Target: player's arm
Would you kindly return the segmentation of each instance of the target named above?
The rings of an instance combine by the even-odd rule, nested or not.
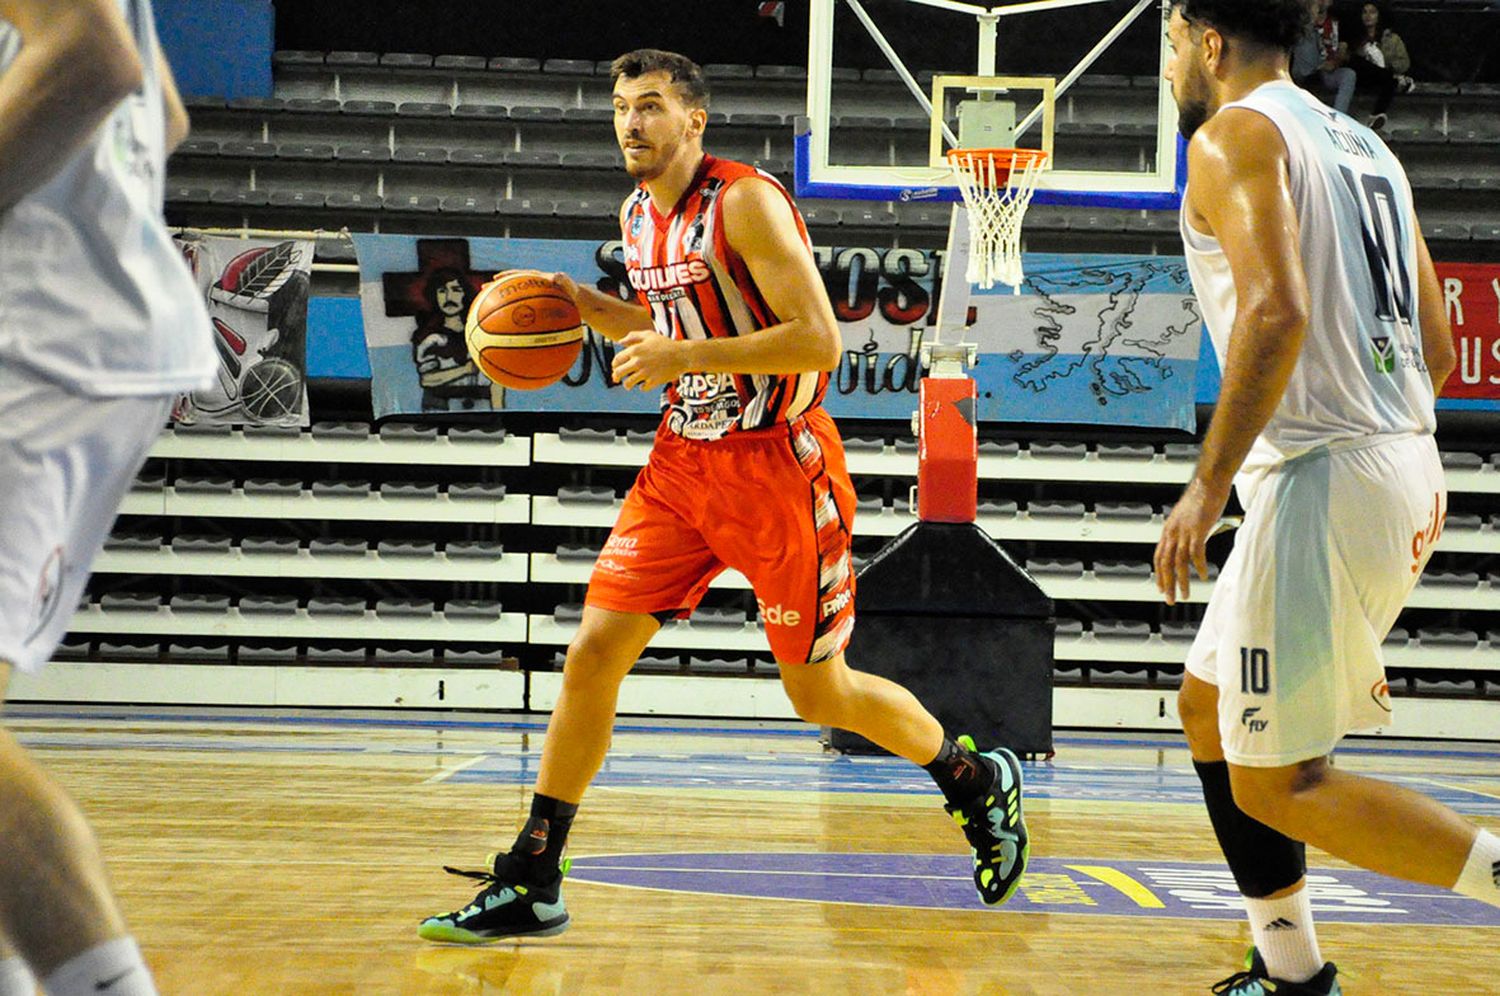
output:
[[[1423,357],[1436,394],[1440,394],[1445,383],[1457,365],[1457,358],[1443,293],[1423,234],[1418,228],[1415,234],[1418,262],[1418,313],[1422,336]]]
[[[654,324],[649,309],[632,300],[626,301],[593,288],[580,285],[565,273],[555,273],[552,281],[572,297],[584,321],[595,331],[613,341],[618,341],[630,332],[651,329]],[[620,219],[623,232],[626,219],[626,207],[622,205]]]
[[[681,341],[631,336],[623,340],[628,348],[615,359],[615,379],[628,387],[649,388],[672,380],[689,371],[752,374],[791,374],[832,369],[839,362],[841,343],[839,329],[812,254],[804,242],[792,208],[785,195],[768,181],[747,178],[730,186],[723,196],[722,219],[726,240],[745,263],[755,284],[779,322],[750,334],[733,337]]]
[[[158,51],[156,60],[158,77],[160,81],[163,95],[164,115],[166,125],[165,142],[165,150],[168,155],[175,151],[188,136],[190,129],[190,120],[182,100],[170,66],[162,52]]]
[[[1244,108],[1220,112],[1196,134],[1189,148],[1190,208],[1207,224],[1226,255],[1234,280],[1238,308],[1230,336],[1221,390],[1194,475],[1166,523],[1155,556],[1157,584],[1169,603],[1187,595],[1190,563],[1207,578],[1205,542],[1227,502],[1235,473],[1278,405],[1299,357],[1311,307],[1301,255],[1299,224],[1291,194],[1285,143],[1276,127],[1266,117]]]
[[[0,213],[51,179],[66,161],[80,149],[117,104],[141,85],[144,72],[130,32],[117,3],[108,0],[74,0],[65,4],[51,0],[0,0],[0,16],[19,31],[23,45],[12,63],[0,73]]]

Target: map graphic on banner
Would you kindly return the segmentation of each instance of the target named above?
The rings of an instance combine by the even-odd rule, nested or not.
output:
[[[980,347],[976,378],[980,420],[1035,421],[1194,428],[1194,379],[1203,327],[1180,257],[1037,255],[1027,257],[1028,280],[1021,293],[976,294],[970,302],[976,321],[963,337]],[[624,390],[610,378],[614,344],[591,332],[578,361],[561,383],[536,391],[503,391],[484,382],[469,364],[463,342],[463,316],[479,287],[497,271],[519,268],[566,272],[578,281],[623,298],[630,296],[620,242],[355,235],[375,417],[485,410],[651,412],[658,409],[657,395]],[[934,339],[935,303],[942,290],[941,254],[923,250],[819,246],[814,253],[845,342],[843,358],[831,377],[826,407],[836,418],[909,418],[919,388],[921,347]]]
[[[314,243],[300,240],[270,241],[183,235],[176,239],[205,297],[220,363],[214,386],[187,396],[177,413],[177,421],[234,424],[301,426],[309,425],[306,385],[307,310]]]

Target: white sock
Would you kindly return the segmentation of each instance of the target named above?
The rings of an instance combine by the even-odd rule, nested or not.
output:
[[[1500,906],[1500,837],[1486,830],[1480,830],[1461,873],[1453,889],[1460,894],[1496,906]]]
[[[0,996],[35,996],[37,983],[24,960],[19,957],[0,960]]]
[[[157,996],[157,991],[134,938],[127,936],[105,942],[75,956],[60,966],[44,980],[43,987],[48,996]]]
[[[1255,945],[1261,955],[1272,978],[1293,982],[1305,982],[1321,970],[1324,963],[1317,941],[1308,892],[1305,885],[1294,893],[1279,899],[1244,899]]]

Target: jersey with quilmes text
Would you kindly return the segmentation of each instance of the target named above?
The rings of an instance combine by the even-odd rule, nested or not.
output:
[[[625,260],[629,279],[641,303],[650,309],[655,331],[678,340],[735,337],[780,323],[769,306],[743,260],[726,241],[722,217],[723,194],[733,183],[755,176],[774,184],[791,203],[790,196],[775,179],[753,167],[705,154],[695,178],[670,214],[659,213],[643,185],[625,201],[621,213]],[[714,440],[735,432],[761,429],[799,417],[821,402],[829,379],[825,371],[794,374],[687,373],[662,389],[662,409],[667,429],[687,439]],[[792,204],[800,234],[810,253],[811,246],[803,219]]]
[[[1416,219],[1409,182],[1398,160],[1372,130],[1328,107],[1289,81],[1272,81],[1259,87],[1242,100],[1224,106],[1253,109],[1275,123],[1287,145],[1291,194],[1297,215],[1311,310],[1301,352],[1282,399],[1244,462],[1247,470],[1270,467],[1319,446],[1347,445],[1376,436],[1434,432],[1434,392],[1424,359],[1418,305]],[[1180,221],[1188,268],[1221,368],[1225,365],[1237,304],[1232,272],[1217,240],[1192,228],[1185,207]]]
[[[24,369],[78,393],[94,396],[163,395],[207,386],[218,365],[205,305],[179,249],[174,245],[163,218],[166,131],[163,86],[157,70],[158,46],[150,0],[118,0],[141,61],[143,84],[114,108],[90,139],[45,182],[0,215],[0,367]],[[24,43],[15,27],[0,19],[0,76],[14,62]]]

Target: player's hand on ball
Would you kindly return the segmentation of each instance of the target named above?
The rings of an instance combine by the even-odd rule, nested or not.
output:
[[[551,273],[551,279],[554,284],[576,302],[578,295],[579,286],[568,274],[560,272]]]
[[[1153,560],[1156,584],[1168,605],[1174,605],[1179,598],[1186,599],[1189,594],[1191,569],[1196,569],[1201,580],[1208,580],[1208,565],[1206,555],[1206,541],[1213,531],[1228,501],[1228,488],[1212,488],[1196,476],[1189,484],[1164,523],[1162,536],[1156,547]]]
[[[685,343],[664,336],[653,330],[630,332],[619,340],[612,368],[613,379],[627,389],[637,388],[650,390],[675,380],[687,371],[685,360]]]

